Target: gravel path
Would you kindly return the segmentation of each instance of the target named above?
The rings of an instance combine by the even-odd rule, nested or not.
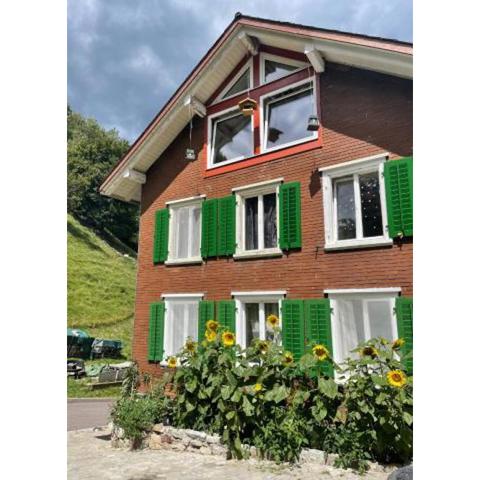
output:
[[[292,479],[325,480],[329,479],[356,480],[386,480],[389,474],[381,472],[370,472],[363,476],[347,471],[319,464],[310,463],[292,467],[277,466],[270,462],[259,462],[255,460],[242,461],[226,460],[222,457],[188,452],[179,452],[168,450],[152,450],[130,451],[122,449],[115,449],[110,446],[110,436],[106,427],[96,431],[89,429],[68,432],[68,480],[217,480],[283,480]]]
[[[115,399],[69,399],[67,409],[68,417],[67,430],[73,430],[82,429],[90,427],[102,426],[108,424],[110,420],[110,411]]]

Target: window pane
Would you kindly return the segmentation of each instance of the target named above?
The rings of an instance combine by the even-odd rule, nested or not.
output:
[[[246,346],[249,346],[253,338],[259,338],[259,303],[245,303],[246,323]]]
[[[277,233],[276,210],[276,193],[272,193],[263,196],[264,216],[264,244],[265,248],[271,248],[277,246]]]
[[[251,250],[258,249],[258,197],[253,197],[245,199],[245,250]]]
[[[180,303],[172,303],[170,307],[172,309],[171,318],[172,325],[171,326],[172,338],[171,340],[172,350],[169,354],[174,354],[178,353],[181,349],[185,340],[184,335],[184,325],[185,305]]]
[[[274,102],[271,100],[267,107],[268,128],[267,141],[267,148],[274,147],[315,135],[315,132],[307,131],[308,118],[314,110],[313,101],[313,88],[309,89],[292,96]]]
[[[265,338],[268,340],[273,340],[274,336],[274,332],[273,331],[266,321],[269,315],[273,314],[277,316],[278,318],[279,314],[278,303],[265,303],[265,316],[266,334]]]
[[[367,308],[369,319],[371,333],[371,337],[382,337],[388,340],[394,340],[394,334],[392,331],[391,311],[392,309],[389,301],[385,300],[377,301],[368,301]]]
[[[198,333],[198,304],[191,302],[186,305],[187,309],[187,313],[188,317],[187,316],[186,334],[184,339],[184,343],[188,337],[192,338],[193,340],[197,341]]]
[[[292,71],[298,69],[298,67],[282,63],[269,60],[265,60],[264,67],[265,65],[265,82],[269,82],[278,79]]]
[[[368,174],[360,175],[359,178],[361,202],[362,221],[363,229],[363,236],[366,237],[379,236],[383,235],[382,218],[378,172],[374,172]]]
[[[337,232],[338,240],[340,240],[356,238],[356,225],[354,191],[354,185],[353,180],[341,181],[335,182],[337,211]]]
[[[192,216],[193,226],[192,230],[193,232],[193,236],[191,240],[191,256],[200,256],[200,246],[201,224],[201,206],[196,206],[191,208],[193,209]]]
[[[339,349],[336,353],[339,361],[343,361],[348,356],[352,356],[350,352],[357,347],[359,343],[365,340],[365,334],[363,320],[362,300],[340,300],[336,300],[336,306],[338,313],[338,326],[340,342]]]
[[[176,254],[176,258],[188,258],[188,246],[189,236],[188,232],[189,222],[189,207],[183,207],[178,209],[176,214],[177,224]]]
[[[251,129],[251,119],[240,114],[236,116],[228,118],[224,120],[216,120],[215,137],[213,142],[214,146],[214,153],[213,164],[244,156],[250,156],[253,152],[253,135]]]
[[[250,69],[247,69],[241,76],[234,84],[225,94],[222,98],[225,98],[246,90],[250,88]]]

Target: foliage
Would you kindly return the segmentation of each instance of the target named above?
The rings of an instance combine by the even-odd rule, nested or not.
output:
[[[118,339],[122,341],[122,354],[129,359],[132,331],[135,289],[136,261],[121,255],[102,240],[90,230],[68,215],[67,220],[68,238],[68,327],[85,329],[89,335],[98,338]]]
[[[112,168],[125,153],[129,146],[128,142],[120,138],[116,130],[105,131],[94,119],[84,118],[81,114],[73,112],[69,106],[67,112],[67,206],[68,212],[72,214],[83,224],[95,230],[108,240],[115,237],[132,249],[136,251],[138,223],[138,210],[136,206],[100,195],[98,189]]]

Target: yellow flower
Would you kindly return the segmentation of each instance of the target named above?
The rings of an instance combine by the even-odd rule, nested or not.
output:
[[[270,314],[267,318],[267,322],[270,327],[275,328],[279,326],[279,319],[276,315],[272,314]]]
[[[378,352],[376,348],[372,346],[366,346],[361,350],[361,354],[363,357],[368,356],[372,358],[376,358],[378,356]]]
[[[399,349],[405,344],[405,340],[402,338],[398,338],[392,343],[392,347],[394,350],[398,350]]]
[[[259,392],[260,391],[264,388],[263,387],[261,383],[256,383],[254,387],[255,392]]]
[[[268,342],[264,341],[260,341],[257,346],[260,353],[264,354],[268,352],[269,346]]]
[[[217,331],[219,324],[214,320],[208,320],[206,324],[207,330],[215,332]]]
[[[207,342],[213,342],[216,340],[217,336],[217,334],[213,331],[206,330],[205,335]]]
[[[284,353],[283,362],[285,366],[289,366],[289,365],[293,364],[294,360],[292,353],[287,351],[287,352]]]
[[[174,356],[170,356],[168,359],[167,363],[169,368],[176,368],[177,364],[177,360]]]
[[[321,344],[318,344],[313,347],[312,352],[317,358],[319,361],[323,361],[327,359],[329,354],[328,350],[325,346]]]
[[[196,342],[192,341],[193,340],[188,339],[185,345],[186,350],[191,353],[195,352],[196,348]]]
[[[229,347],[234,345],[235,343],[235,336],[232,332],[226,331],[222,334],[222,341],[224,345]]]
[[[407,380],[407,378],[404,372],[400,370],[392,370],[394,371],[389,371],[387,374],[387,380],[390,385],[397,388],[401,388],[406,384]]]

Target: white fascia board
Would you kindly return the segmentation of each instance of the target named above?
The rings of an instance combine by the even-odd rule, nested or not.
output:
[[[275,291],[241,291],[243,292],[236,291],[232,291],[231,294],[234,297],[272,297],[276,296],[281,297],[286,295],[288,291],[284,290],[277,290]]]
[[[175,294],[171,293],[173,294],[162,294],[162,296],[161,297],[167,300],[172,299],[193,299],[202,298],[204,297],[204,293],[187,293]]]
[[[307,57],[312,65],[314,69],[317,73],[321,73],[325,71],[325,62],[319,50],[318,50],[311,44],[307,44],[305,48],[304,52]]]
[[[326,294],[360,294],[381,293],[397,293],[401,292],[401,287],[387,287],[383,288],[375,288],[353,289],[325,289],[324,292]]]

